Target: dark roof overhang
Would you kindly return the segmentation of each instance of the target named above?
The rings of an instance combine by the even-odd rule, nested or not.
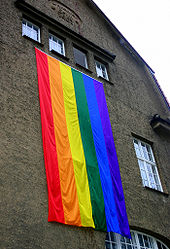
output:
[[[152,119],[150,123],[150,124],[154,131],[158,133],[162,133],[170,135],[170,120],[161,118],[158,114],[155,114]]]

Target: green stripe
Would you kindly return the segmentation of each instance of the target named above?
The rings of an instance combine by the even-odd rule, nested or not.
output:
[[[83,145],[86,162],[87,171],[90,191],[92,208],[92,211],[95,227],[97,230],[101,230],[106,231],[106,222],[105,213],[104,200],[100,177],[99,171],[96,154],[93,138],[89,113],[86,96],[84,85],[83,78],[81,73],[73,69],[72,70],[73,79],[74,85],[76,98],[78,113],[80,128]]]

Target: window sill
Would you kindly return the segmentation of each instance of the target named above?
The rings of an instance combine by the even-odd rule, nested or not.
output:
[[[69,61],[69,58],[63,55],[52,49],[50,52],[65,60],[68,61]]]
[[[103,80],[103,81],[108,83],[112,85],[113,85],[115,84],[110,81],[100,76],[98,78],[99,80]]]
[[[83,66],[77,63],[76,64],[76,65],[79,69],[80,67],[80,71],[82,69],[86,71],[87,72],[92,74],[92,71],[87,68],[86,68]]]
[[[42,47],[45,45],[43,44],[42,43],[35,40],[25,35],[21,36],[28,40],[33,42],[41,46]]]
[[[148,186],[144,186],[144,188],[147,190],[151,190],[149,191],[155,192],[159,194],[161,194],[167,197],[169,196],[169,194],[165,192],[160,191],[149,187]]]

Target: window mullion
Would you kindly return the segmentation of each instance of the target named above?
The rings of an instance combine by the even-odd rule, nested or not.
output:
[[[155,180],[154,173],[152,169],[152,166],[151,168],[152,176],[153,178],[156,189],[157,189],[157,185]],[[159,180],[158,173],[157,175],[157,176]],[[156,169],[156,168],[155,167],[155,169]]]
[[[149,171],[147,169],[146,161],[144,159],[144,165],[145,171],[147,178],[147,180],[149,187],[152,187],[150,181],[149,175]]]
[[[121,241],[120,240],[121,236],[118,234],[116,234],[116,240],[118,249],[121,249]]]
[[[151,240],[153,241],[153,245],[154,249],[160,249],[158,247],[155,239]]]
[[[110,231],[109,233],[109,241],[111,249],[112,249],[112,245]]]
[[[142,148],[141,141],[138,140],[139,148],[141,155],[142,159],[145,160],[144,153]]]
[[[152,149],[151,150],[150,149],[153,160],[153,163],[155,163],[155,159]]]
[[[146,159],[142,159],[144,160],[148,163],[152,165],[155,165],[155,163]]]
[[[140,245],[138,237],[138,234],[135,232],[134,232],[137,246],[137,249],[140,249]]]
[[[40,29],[38,29],[38,40],[40,43]]]
[[[158,179],[160,189],[162,190],[160,191],[163,191],[160,179],[158,172],[158,170],[156,166],[155,167],[156,175]],[[156,187],[157,185],[155,181]],[[155,180],[155,179],[154,178],[154,180]]]

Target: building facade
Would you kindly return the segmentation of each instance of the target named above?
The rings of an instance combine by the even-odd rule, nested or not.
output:
[[[5,249],[42,248],[81,249],[94,248],[98,249],[107,248],[141,248],[164,249],[170,246],[170,200],[169,196],[170,188],[170,133],[169,106],[154,76],[154,72],[117,29],[91,0],[42,0],[38,1],[32,0],[12,0],[8,1],[2,0],[0,13],[1,31],[0,45],[1,57],[1,145],[0,149],[1,159],[1,248]],[[41,132],[41,123],[35,52],[35,47],[103,83],[116,147],[130,228],[132,232],[132,241],[118,235],[96,231],[90,228],[82,228],[47,222],[48,210],[48,201]]]

